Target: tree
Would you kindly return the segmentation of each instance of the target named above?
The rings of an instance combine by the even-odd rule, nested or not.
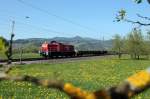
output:
[[[123,43],[121,38],[120,35],[116,34],[114,37],[113,44],[113,49],[116,53],[117,51],[118,57],[119,58],[121,58],[122,50],[123,44],[121,43]]]
[[[6,39],[2,37],[0,37],[0,53],[2,54],[6,54],[8,47],[9,44],[8,43]]]
[[[145,44],[146,42],[146,47],[144,48],[148,49],[146,51],[148,54],[149,56],[150,52],[150,31],[148,31],[146,37]]]
[[[131,56],[131,58],[138,59],[140,58],[140,55],[143,55],[147,53],[147,49],[146,44],[144,41],[144,39],[142,35],[141,30],[134,29],[127,37],[126,41],[126,45],[127,51]]]
[[[13,32],[12,32],[11,37],[9,42],[9,47],[8,47],[8,50],[6,51],[6,55],[8,59],[8,64],[11,64],[12,61],[12,43],[13,43],[13,38],[15,35],[13,34]],[[14,27],[14,24],[13,25],[12,27]],[[13,28],[12,28],[12,31],[13,31]],[[14,23],[14,22],[13,22]]]

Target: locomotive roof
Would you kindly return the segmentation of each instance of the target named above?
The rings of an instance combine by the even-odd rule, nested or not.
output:
[[[53,43],[65,45],[73,46],[73,45],[62,43],[56,41],[52,41],[49,43],[53,44]]]

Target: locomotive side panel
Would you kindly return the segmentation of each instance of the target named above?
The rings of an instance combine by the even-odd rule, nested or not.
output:
[[[61,52],[62,44],[55,41],[52,41],[49,45],[49,57],[55,57],[53,56],[58,57],[59,56]]]
[[[75,56],[75,53],[74,46],[70,45],[64,45],[64,52],[65,56],[70,56],[71,57]]]

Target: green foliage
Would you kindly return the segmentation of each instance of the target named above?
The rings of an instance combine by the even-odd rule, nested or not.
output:
[[[147,59],[150,53],[150,36],[149,31],[147,35],[148,39],[144,39],[144,35],[143,37],[141,30],[133,29],[133,31],[129,33],[126,37],[125,36],[123,40],[119,35],[115,35],[114,37],[113,44],[113,50],[117,52],[119,56],[119,53],[126,53],[131,55],[131,58],[138,59],[141,57],[139,56],[143,56],[143,55],[147,57]]]
[[[119,21],[125,20],[126,12],[124,9],[120,9],[122,10],[118,11],[118,15],[117,13],[115,20],[117,21],[115,22],[121,22]]]
[[[23,53],[38,53],[39,49],[40,48],[32,44],[26,44],[28,45],[24,45],[24,46],[19,48],[15,48],[13,49],[13,53],[20,53],[21,50]]]
[[[150,31],[148,31],[147,34],[147,38],[146,39],[150,41]]]
[[[150,53],[150,31],[148,31],[146,37],[147,37],[145,41],[146,47],[145,45],[146,51],[148,54],[146,55],[149,55]]]
[[[149,54],[148,51],[147,47],[148,48],[146,41],[145,41],[141,32],[141,30],[134,29],[131,33],[129,33],[126,39],[126,44],[125,48],[126,46],[126,51],[130,54],[132,58],[139,59],[140,57],[140,55],[148,55]]]
[[[122,37],[121,39],[120,35],[116,34],[114,37],[113,44],[113,50],[118,53],[118,57],[121,58],[121,54],[123,45]]]
[[[3,54],[7,51],[8,45],[8,44],[7,40],[2,37],[0,37],[0,53]]]

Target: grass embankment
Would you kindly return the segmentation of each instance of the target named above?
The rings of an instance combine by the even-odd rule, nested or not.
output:
[[[31,58],[41,58],[41,56],[37,53],[23,53],[22,55],[22,59]],[[4,60],[7,59],[6,55],[0,53],[0,60]],[[12,58],[15,59],[20,59],[20,54],[16,53],[18,54],[13,54]]]
[[[49,78],[53,78],[62,79],[66,82],[70,82],[74,84],[76,86],[80,87],[85,90],[92,91],[98,90],[99,89],[108,87],[119,84],[121,82],[131,75],[143,69],[146,69],[149,65],[150,67],[150,60],[137,60],[123,59],[119,60],[115,58],[110,58],[112,59],[97,59],[82,61],[73,62],[69,63],[53,64],[33,64],[14,68],[10,73],[10,75],[30,75],[47,79]],[[38,86],[34,85],[30,83],[22,82],[4,81],[0,82],[0,96],[2,96],[6,99],[8,99],[8,97],[12,97],[16,99],[24,99],[22,98],[28,99],[32,99],[36,98],[45,99],[45,98],[50,99],[69,99],[66,95],[59,91],[54,89],[48,89]],[[150,89],[133,98],[136,99],[149,99],[150,95]]]

